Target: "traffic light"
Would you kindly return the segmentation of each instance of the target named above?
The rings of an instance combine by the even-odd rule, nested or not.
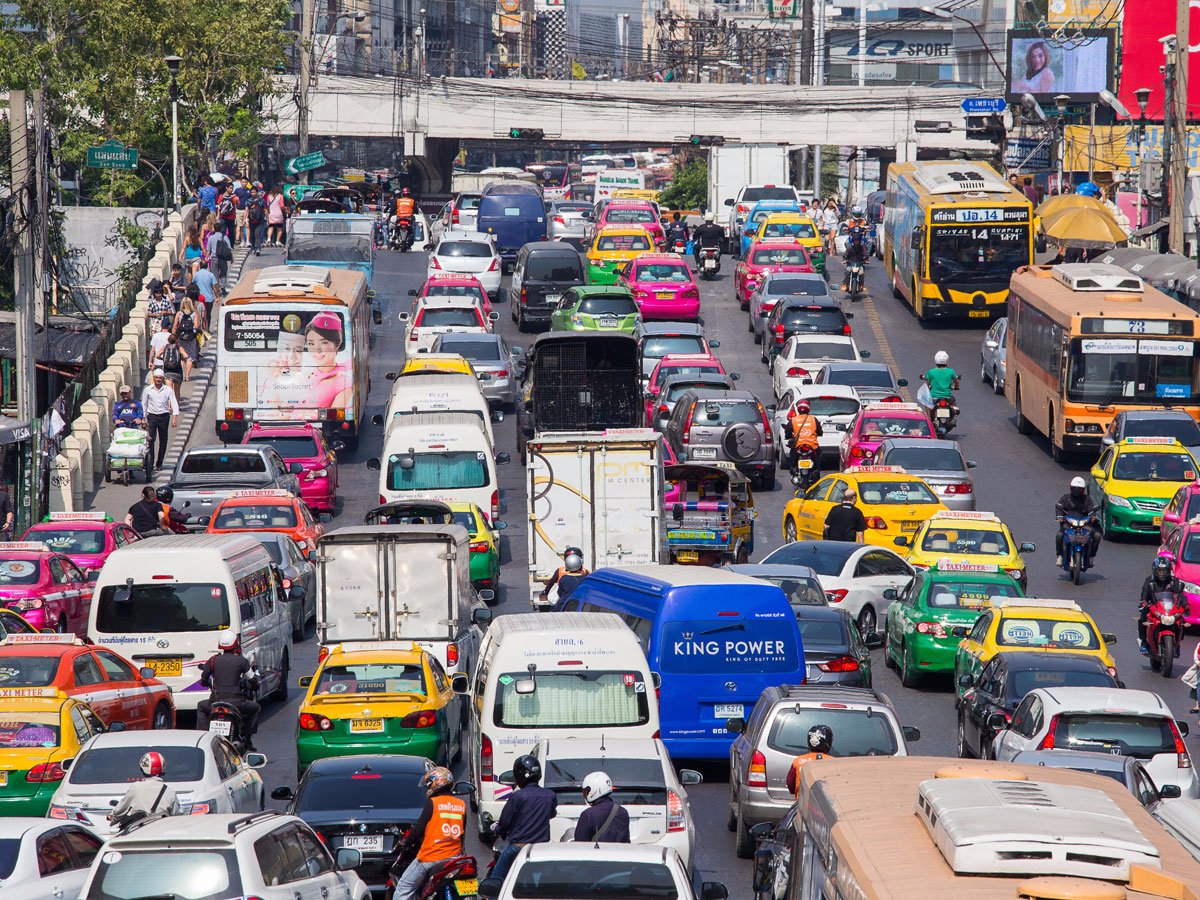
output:
[[[542,129],[530,128],[519,128],[515,127],[509,129],[509,138],[516,140],[537,141],[544,139],[544,133]]]
[[[987,115],[968,115],[966,123],[966,137],[971,140],[989,141],[998,145],[1006,139],[1006,130],[1004,126],[1003,119],[1000,115],[989,114]]]
[[[722,135],[691,135],[689,141],[692,146],[702,147],[715,146],[721,146],[726,142]]]

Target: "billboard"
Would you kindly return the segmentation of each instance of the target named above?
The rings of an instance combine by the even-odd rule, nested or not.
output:
[[[1147,119],[1161,121],[1163,117],[1165,95],[1162,76],[1159,69],[1165,62],[1161,38],[1175,33],[1175,4],[1162,0],[1125,0],[1122,33],[1122,60],[1118,98],[1135,117],[1140,114],[1134,91],[1143,87],[1151,90],[1147,106]],[[1191,24],[1192,44],[1189,54],[1188,86],[1189,90],[1188,114],[1191,119],[1200,117],[1200,68],[1200,41],[1196,16],[1193,15]],[[1192,2],[1193,11],[1199,4]]]
[[[1070,171],[1086,171],[1089,167],[1089,156],[1095,170],[1104,171],[1136,169],[1138,156],[1137,128],[1129,125],[1098,126],[1093,130],[1083,125],[1067,125],[1064,130],[1064,167]],[[1141,145],[1143,159],[1161,158],[1163,150],[1163,129],[1161,124],[1147,125]],[[1192,125],[1187,128],[1187,154],[1189,171],[1200,172],[1200,125]]]
[[[1114,24],[1120,16],[1120,7],[1109,0],[1050,0],[1047,4],[1046,23],[1053,27],[1071,24],[1078,26],[1091,26]]]
[[[1060,40],[1036,31],[1015,30],[1008,33],[1008,53],[1007,94],[1017,100],[1025,93],[1030,93],[1040,101],[1051,101],[1056,95],[1066,94],[1075,102],[1095,102],[1101,90],[1111,89],[1115,43],[1115,30],[1075,30],[1070,36]]]

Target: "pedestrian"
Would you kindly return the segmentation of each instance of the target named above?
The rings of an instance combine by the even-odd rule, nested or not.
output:
[[[208,249],[208,267],[214,273],[216,281],[223,285],[227,277],[229,264],[232,260],[233,256],[232,248],[226,235],[220,231],[216,231],[209,236]]]
[[[185,300],[193,295],[193,288],[195,289],[194,293],[204,298],[205,302],[212,304],[216,300],[218,286],[217,279],[205,264],[201,263],[200,267],[195,275],[186,295]]]
[[[237,201],[236,217],[235,215],[237,243],[250,243],[250,233],[248,214],[248,204],[251,196],[251,192],[247,183],[238,179],[234,184],[234,195]]]
[[[840,503],[829,510],[824,523],[824,540],[863,543],[866,527],[865,515],[856,507],[857,494],[855,489],[847,487]]]
[[[267,241],[268,246],[282,246],[282,235],[285,216],[285,204],[284,197],[281,187],[277,186],[268,194],[267,207],[267,220],[268,224]]]
[[[247,203],[247,214],[249,233],[249,241],[255,256],[260,255],[260,249],[262,245],[264,235],[267,210],[266,205],[257,188],[252,188]]]
[[[836,255],[835,237],[840,216],[835,198],[830,197],[821,213],[821,226],[826,238],[827,250],[830,255]]]
[[[162,348],[155,362],[155,366],[163,370],[166,381],[174,392],[177,404],[180,398],[180,384],[184,379],[184,369],[188,362],[186,362],[186,353],[181,347],[175,334],[168,333],[167,342]]]
[[[13,511],[9,496],[10,487],[5,483],[0,484],[0,524],[0,537],[4,540],[11,540],[13,527]]]
[[[169,282],[169,287],[173,306],[177,307],[185,294],[189,280],[181,264],[175,263],[172,267],[172,271]]]
[[[130,507],[125,518],[125,523],[140,535],[146,537],[165,533],[165,515],[162,505],[156,498],[155,488],[151,485],[145,485],[142,490],[142,497]]]
[[[202,179],[202,185],[197,193],[198,199],[202,212],[215,212],[217,208],[217,202],[218,192],[210,177],[206,175]]]
[[[204,250],[204,260],[211,262],[211,257],[208,253],[209,239],[213,232],[219,230],[219,220],[216,213],[210,213],[205,219],[200,230],[201,246]]]
[[[220,198],[217,208],[217,214],[220,228],[229,240],[231,245],[235,245],[237,238],[236,232],[238,201],[234,191],[232,183],[228,183]]]
[[[149,290],[151,295],[148,305],[148,316],[152,318],[160,318],[174,313],[174,305],[166,295],[166,287],[159,279],[155,278],[149,283]]]
[[[197,343],[198,323],[194,303],[189,299],[185,298],[176,316],[172,335],[177,339],[181,355],[183,380],[185,383],[189,381],[194,360],[199,357],[199,349]]]
[[[149,456],[153,461],[153,468],[162,468],[166,454],[168,435],[168,426],[177,427],[180,409],[179,403],[173,390],[165,382],[165,371],[157,367],[153,372],[152,383],[143,390],[142,405],[146,415],[149,438]]]
[[[193,226],[188,233],[185,243],[183,258],[188,267],[190,272],[194,273],[197,266],[205,257],[202,231]]]
[[[160,330],[153,335],[150,342],[148,357],[148,367],[151,371],[159,366],[156,362],[161,356],[163,350],[166,346],[171,335],[173,324],[173,315],[165,315],[160,318]]]

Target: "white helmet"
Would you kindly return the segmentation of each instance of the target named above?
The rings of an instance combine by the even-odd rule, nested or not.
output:
[[[1080,476],[1076,476],[1071,480],[1070,485],[1071,488],[1086,488],[1086,483],[1084,479]]]
[[[603,797],[611,795],[613,791],[613,785],[611,779],[605,772],[597,771],[589,774],[583,779],[582,788],[585,801],[589,804],[594,804]]]
[[[218,647],[222,650],[230,650],[236,648],[239,640],[239,636],[237,632],[227,629],[220,634],[218,640]]]
[[[934,356],[934,361],[935,365],[947,365],[949,361],[949,356],[947,352],[943,351],[937,351]]]
[[[715,221],[715,217],[714,213],[710,211],[704,214],[704,222],[711,223]]]

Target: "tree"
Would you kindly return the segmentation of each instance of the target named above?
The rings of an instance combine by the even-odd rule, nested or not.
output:
[[[708,168],[706,159],[702,156],[694,156],[684,164],[676,163],[672,181],[668,187],[662,191],[659,198],[662,205],[672,209],[698,209],[707,203],[708,189]]]

